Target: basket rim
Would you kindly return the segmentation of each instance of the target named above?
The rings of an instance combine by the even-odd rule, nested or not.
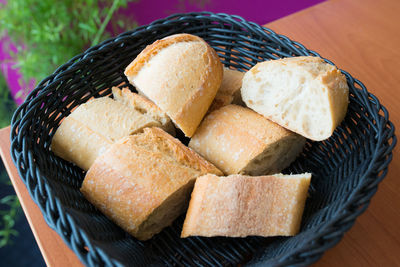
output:
[[[43,187],[43,192],[48,193],[44,201],[38,200],[38,196],[34,195],[29,181],[29,176],[35,177],[22,168],[21,161],[25,159],[32,163],[27,153],[18,152],[17,146],[24,147],[26,139],[22,133],[29,123],[25,123],[30,112],[45,95],[41,91],[51,84],[61,74],[65,72],[78,61],[85,57],[89,54],[101,49],[110,43],[142,31],[147,31],[156,25],[169,23],[187,17],[194,17],[200,19],[218,19],[234,24],[239,24],[247,30],[264,34],[268,34],[277,40],[297,47],[300,55],[304,50],[311,55],[321,57],[327,62],[334,65],[332,62],[320,56],[317,52],[307,49],[301,44],[256,23],[247,21],[239,16],[222,13],[202,12],[192,12],[190,13],[178,13],[118,35],[88,49],[57,68],[54,73],[43,79],[27,97],[23,104],[16,110],[11,121],[11,131],[10,135],[11,145],[10,151],[13,161],[17,168],[19,175],[26,186],[32,199],[39,207],[47,224],[59,234],[65,242],[85,264],[94,265],[89,256],[92,252],[105,261],[106,265],[121,265],[116,259],[110,259],[104,251],[92,244],[84,230],[77,225],[69,212],[64,209],[60,201],[53,193],[39,169],[36,169],[39,183],[35,186]],[[360,81],[354,78],[347,72],[340,69],[347,79],[359,87],[359,97],[368,104],[367,109],[377,116],[376,129],[385,139],[380,138],[374,152],[374,156],[363,176],[374,175],[377,179],[370,179],[368,183],[364,184],[352,192],[351,196],[341,208],[341,213],[322,225],[315,234],[307,240],[312,246],[294,249],[290,254],[280,258],[274,258],[276,265],[299,264],[310,264],[318,260],[326,250],[337,244],[341,239],[344,233],[351,228],[357,217],[366,210],[372,197],[377,190],[377,185],[386,177],[388,165],[392,159],[392,152],[397,142],[394,125],[389,119],[388,109],[381,105],[377,97],[370,93]],[[76,246],[77,240],[84,240],[90,252],[82,252]],[[54,221],[49,212],[50,208],[57,209],[59,218]],[[69,228],[71,233],[69,237],[62,234],[68,224],[74,226]],[[376,171],[375,163],[384,159],[385,164]],[[385,150],[380,150],[382,145],[387,143],[388,145]],[[254,264],[255,256],[248,264]]]

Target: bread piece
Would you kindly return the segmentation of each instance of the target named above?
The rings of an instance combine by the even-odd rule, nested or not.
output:
[[[159,128],[153,128],[145,128],[142,133],[126,137],[115,143],[104,153],[98,157],[87,173],[82,185],[81,190],[85,197],[107,216],[125,230],[140,240],[147,240],[167,226],[171,224],[176,217],[186,210],[192,188],[196,178],[207,173],[222,174],[219,170],[180,142]]]
[[[144,115],[140,112],[130,107],[120,103],[108,97],[92,99],[76,108],[70,115],[63,120],[60,126],[57,130],[52,140],[51,149],[56,155],[66,160],[74,163],[85,171],[87,171],[98,155],[105,151],[110,144],[125,136],[139,132],[145,127],[160,126],[160,123],[149,116]]]
[[[241,90],[242,97],[247,106],[259,113],[281,125],[312,140],[319,141],[329,138],[335,129],[345,117],[347,111],[349,90],[345,76],[336,67],[324,62],[321,58],[315,57],[294,57],[268,61],[259,63],[246,73],[243,79],[243,84]]]
[[[68,116],[85,124],[94,131],[102,134],[112,141],[116,141],[123,137],[140,131],[145,127],[160,126],[159,122],[149,116],[145,116],[140,112],[126,105],[124,105],[108,97],[102,97],[93,99],[81,105]]]
[[[226,174],[234,174],[241,173],[253,175],[270,174],[277,173],[289,166],[292,161],[296,158],[301,151],[305,143],[305,138],[288,130],[269,120],[257,113],[247,108],[235,105],[227,105],[213,112],[206,117],[191,140],[189,146],[220,169]]]
[[[238,175],[233,175],[225,177],[219,177],[210,174],[199,177],[196,181],[182,230],[181,237],[196,236],[204,236],[208,237],[215,236],[240,237],[253,236],[292,236],[299,232],[302,215],[304,208],[311,177],[310,173],[294,175],[286,175],[278,174],[271,176],[262,176],[254,177]]]
[[[164,111],[183,132],[186,136],[191,137],[195,131],[211,104],[221,83],[223,74],[222,65],[215,51],[202,39],[196,36],[188,34],[176,34],[157,41],[146,47],[126,69],[125,74],[130,82],[142,93]]]
[[[127,88],[120,89],[116,87],[112,87],[112,93],[115,100],[131,107],[143,114],[150,117],[160,123],[160,127],[169,133],[174,136],[175,134],[175,128],[171,120],[165,112],[164,112],[156,105],[151,101],[143,96],[132,92]]]
[[[223,77],[221,85],[207,113],[211,113],[211,112],[220,108],[223,106],[230,104],[239,104],[237,105],[244,104],[241,98],[240,90],[244,73],[239,71],[230,69],[226,67],[224,67]]]
[[[98,156],[107,150],[112,143],[112,141],[104,136],[100,133],[94,131],[85,125],[85,124],[70,117],[66,117],[57,130],[54,136],[51,144],[51,148],[54,153],[65,160],[75,163],[79,167],[84,170],[88,170]]]

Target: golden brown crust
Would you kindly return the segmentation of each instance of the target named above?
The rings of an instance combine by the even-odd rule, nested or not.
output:
[[[146,98],[143,96],[136,93],[133,93],[129,88],[125,87],[120,89],[117,87],[112,87],[112,93],[115,100],[130,106],[135,109],[140,110],[142,114],[146,114],[148,112],[157,113],[158,117],[165,116],[167,115],[158,107],[151,101]]]
[[[309,186],[311,174],[297,175],[278,175],[253,177],[249,176],[235,175],[224,177],[219,177],[210,174],[199,177],[196,181],[183,227],[181,237],[196,236],[218,236],[243,237],[252,235],[265,236],[290,236],[298,233]]]
[[[274,173],[279,172],[290,164],[301,150],[305,142],[304,138],[292,132],[265,118],[261,115],[247,108],[235,105],[227,105],[207,115],[191,140],[189,146],[220,169],[226,174],[245,173],[255,175]],[[255,160],[260,160],[261,167],[257,166],[252,166]],[[262,160],[258,157],[264,157]]]
[[[201,42],[205,42],[199,37],[194,35],[188,34],[175,34],[156,41],[150,45],[146,46],[146,48],[136,57],[134,61],[129,64],[126,68],[125,73],[126,76],[132,76],[136,75],[145,64],[154,56],[161,50],[173,44],[180,42],[188,42],[192,41]]]
[[[87,173],[82,185],[81,190],[85,197],[107,216],[129,233],[141,240],[145,240],[150,238],[172,222],[178,215],[182,213],[187,204],[189,194],[196,177],[209,173],[222,174],[218,169],[200,157],[177,140],[159,128],[145,128],[143,132],[135,135],[126,137],[113,144],[105,153],[98,157]]]
[[[219,175],[223,175],[221,171],[194,151],[183,144],[178,140],[159,128],[154,127],[152,128],[147,128],[143,131],[147,134],[137,137],[138,142],[143,139],[144,142],[150,146],[157,145],[157,150],[164,154],[165,156],[169,156],[173,158],[180,164],[191,168],[202,173],[214,173]]]
[[[157,41],[144,49],[130,65],[125,69],[125,74],[130,82],[142,93],[168,114],[175,124],[184,132],[186,136],[191,137],[211,104],[221,83],[223,74],[222,65],[215,51],[202,38],[188,34],[176,34]]]
[[[151,101],[142,95],[135,93],[131,92],[128,88],[124,88],[120,89],[117,87],[112,87],[112,93],[115,100],[129,106],[138,111],[142,114],[150,117],[160,123],[160,127],[169,133],[174,136],[175,134],[175,129],[171,120],[165,112],[164,112],[156,105]]]

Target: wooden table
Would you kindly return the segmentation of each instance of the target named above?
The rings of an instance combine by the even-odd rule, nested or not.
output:
[[[389,110],[391,120],[396,126],[400,125],[400,52],[399,48],[400,40],[400,1],[394,0],[330,0],[271,23],[266,26],[303,44],[308,48],[317,51],[323,56],[331,60],[341,68],[348,71],[365,84],[370,92],[374,93]],[[400,199],[400,180],[396,178],[396,173],[400,173],[399,149],[395,149],[393,159],[386,179],[382,182],[367,211],[358,218],[354,226],[337,246],[325,253],[322,259],[314,266],[400,266],[400,211],[399,207]],[[56,233],[47,226],[38,207],[33,203],[10,158],[9,149],[9,127],[0,131],[0,152],[25,213],[46,262],[48,266],[81,266],[79,260]]]

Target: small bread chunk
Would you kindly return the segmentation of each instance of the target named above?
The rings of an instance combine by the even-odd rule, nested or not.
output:
[[[87,171],[97,157],[108,148],[109,145],[123,137],[141,131],[144,127],[161,126],[159,122],[149,116],[144,115],[140,112],[128,106],[118,102],[108,97],[92,99],[76,108],[71,114],[64,119],[55,134],[52,140],[51,149],[56,155],[66,160],[74,163],[85,171]]]
[[[244,104],[241,98],[240,89],[242,85],[242,80],[245,73],[225,67],[222,69],[224,70],[222,82],[220,87],[207,113],[209,113],[222,107],[229,104]]]
[[[125,70],[125,74],[129,80],[136,88],[140,92],[153,102],[164,111],[183,132],[186,136],[191,137],[202,120],[213,100],[221,84],[223,73],[223,67],[214,49],[209,46],[204,40],[199,37],[188,34],[176,34],[157,41],[145,48],[133,61]]]
[[[205,118],[188,145],[205,158],[211,162],[226,174],[237,174],[262,175],[278,173],[290,165],[302,150],[305,143],[305,138],[282,127],[250,109],[235,105],[227,105],[211,113]]]
[[[235,237],[258,236],[290,236],[295,235],[299,232],[301,220],[306,200],[311,177],[310,173],[294,175],[286,175],[278,174],[271,176],[259,176],[255,177],[238,175],[233,175],[225,177],[220,177],[210,174],[199,177],[196,181],[182,230],[181,237],[196,236],[204,236],[208,237],[217,236]]]
[[[131,92],[128,88],[124,88],[120,89],[116,87],[112,87],[112,93],[115,100],[131,107],[143,114],[149,116],[160,123],[160,127],[169,133],[174,136],[175,134],[175,129],[173,124],[171,120],[165,112],[164,112],[156,105],[151,101],[143,96],[136,93]]]
[[[137,110],[128,106],[118,102],[109,97],[102,97],[89,100],[88,102],[81,105],[68,116],[83,123],[94,131],[102,134],[112,141],[116,141],[123,137],[140,131],[145,127],[160,126],[159,122],[149,116],[143,114]]]
[[[98,156],[106,151],[112,143],[112,141],[101,134],[92,130],[83,123],[72,118],[69,117],[64,120],[57,130],[52,142],[51,147],[52,151],[58,156],[67,161],[72,162],[84,170],[88,170]]]
[[[192,188],[196,178],[208,173],[220,175],[222,174],[217,168],[161,129],[154,126],[154,128],[145,128],[143,132],[122,139],[115,143],[104,153],[97,158],[87,173],[82,185],[81,191],[87,199],[108,217],[126,231],[140,240],[147,240],[172,223],[174,219],[186,210]]]
[[[330,137],[335,129],[345,117],[349,100],[349,90],[345,76],[335,67],[323,61],[320,57],[297,57],[266,61],[259,63],[247,72],[244,77],[241,90],[242,98],[246,105],[252,109],[284,127],[301,135],[312,140],[319,141],[324,140]]]

